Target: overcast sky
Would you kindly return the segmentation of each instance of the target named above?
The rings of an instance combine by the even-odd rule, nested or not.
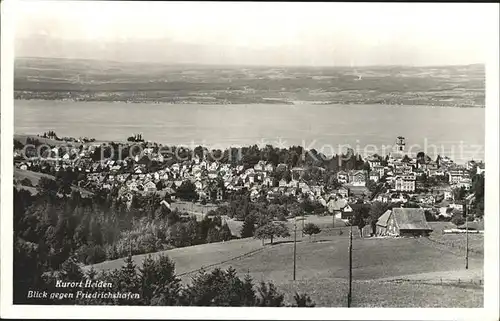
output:
[[[67,57],[135,61],[155,61],[169,63],[290,65],[437,65],[483,63],[485,48],[491,22],[487,18],[492,9],[491,5],[454,3],[450,4],[340,3],[235,3],[212,2],[208,3],[142,2],[125,2],[75,1],[67,2],[21,1],[16,7],[16,56]]]

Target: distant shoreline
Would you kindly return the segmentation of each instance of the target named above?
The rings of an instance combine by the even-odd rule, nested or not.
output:
[[[268,105],[291,106],[313,105],[316,106],[346,106],[350,105],[357,106],[375,106],[400,107],[405,108],[409,107],[426,108],[476,108],[483,109],[487,107],[483,105],[479,106],[465,106],[467,105],[459,106],[439,105],[417,104],[401,104],[379,103],[357,103],[327,102],[327,103],[320,101],[291,101],[287,103],[283,102],[272,102],[271,98],[268,102],[231,103],[211,102],[167,102],[145,101],[132,101],[118,100],[114,101],[102,100],[80,100],[58,99],[43,99],[39,98],[33,99],[25,99],[15,98],[14,101],[47,101],[77,103],[110,103],[139,104],[162,105],[201,105],[212,106],[233,105],[237,106],[244,105]]]

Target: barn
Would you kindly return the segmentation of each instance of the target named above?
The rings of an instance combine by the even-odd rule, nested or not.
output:
[[[376,224],[376,234],[382,236],[420,236],[422,235],[427,236],[432,230],[432,229],[426,220],[424,210],[420,208],[394,208],[391,210],[387,210],[378,220]]]

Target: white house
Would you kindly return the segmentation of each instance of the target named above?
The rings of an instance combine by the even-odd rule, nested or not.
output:
[[[375,172],[372,171],[371,173],[370,171],[369,180],[376,182],[380,181],[379,180],[379,174]]]
[[[145,184],[144,185],[144,190],[148,192],[154,192],[158,189],[156,189],[156,184],[154,182],[150,181]]]

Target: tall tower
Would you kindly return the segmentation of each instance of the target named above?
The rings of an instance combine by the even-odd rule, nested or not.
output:
[[[401,136],[398,136],[396,140],[397,151],[400,152],[404,152],[405,146],[405,138]]]

